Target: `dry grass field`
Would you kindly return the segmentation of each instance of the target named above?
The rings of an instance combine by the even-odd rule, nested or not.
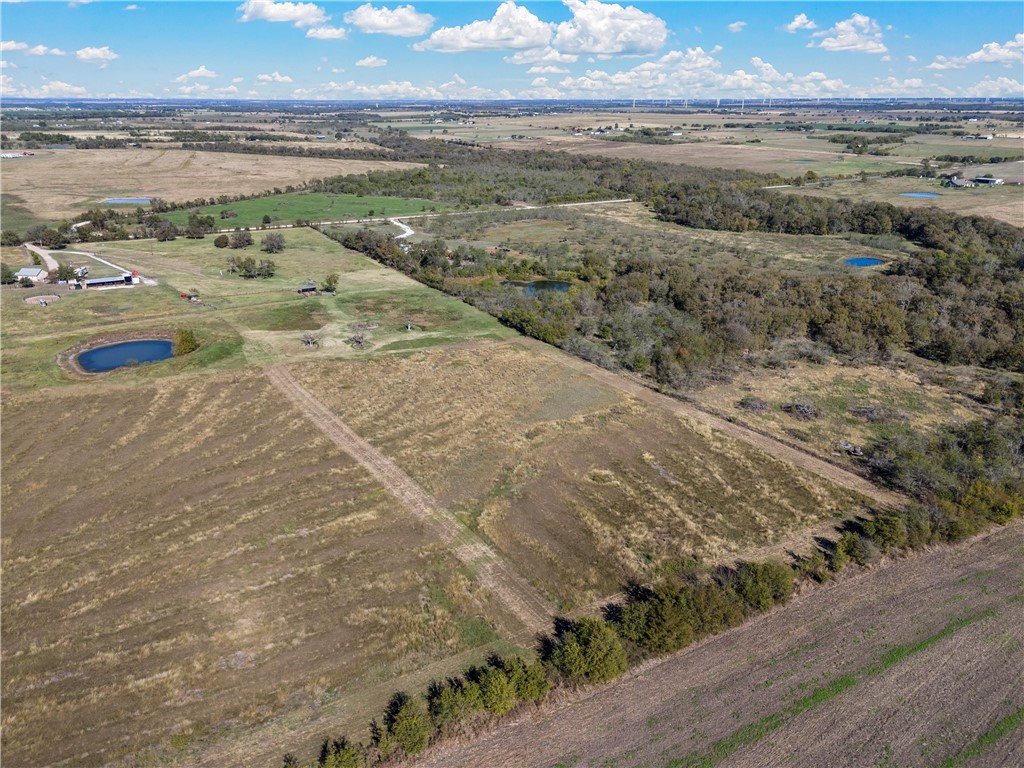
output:
[[[206,742],[289,713],[300,721],[316,719],[329,701],[362,727],[387,693],[361,700],[358,692],[495,639],[485,620],[487,602],[434,538],[350,458],[339,451],[282,398],[258,371],[198,377],[178,377],[131,388],[111,383],[12,395],[3,403],[4,578],[3,582],[4,762],[8,766],[101,765],[137,751],[139,764],[154,764],[176,754],[186,756]]]
[[[295,376],[341,418],[489,541],[562,609],[579,607],[617,590],[626,579],[648,577],[660,567],[689,558],[711,561],[732,559],[745,549],[762,546],[827,519],[859,510],[856,496],[744,444],[661,409],[637,401],[564,365],[556,355],[540,356],[524,344],[440,348],[405,358],[386,358],[363,364],[335,361],[292,367]]]
[[[109,150],[39,150],[33,157],[3,164],[3,194],[8,203],[27,209],[41,220],[60,220],[97,204],[109,197],[157,197],[175,201],[230,194],[248,194],[297,184],[309,179],[337,175],[366,173],[371,170],[398,170],[417,166],[411,163],[376,161],[258,156],[240,154],[140,148]]]
[[[803,362],[782,369],[753,368],[740,371],[727,384],[714,384],[692,394],[694,400],[720,413],[729,415],[780,439],[795,443],[820,455],[849,460],[836,446],[841,440],[862,446],[905,427],[926,431],[949,421],[976,419],[985,414],[977,401],[932,382],[925,374],[924,362],[920,361],[920,368],[872,365],[846,366],[831,362],[820,366]],[[800,420],[782,410],[781,405],[793,401],[810,402],[818,409],[819,418],[809,421]],[[744,398],[756,398],[768,404],[768,410],[761,411],[741,408],[737,405]],[[874,408],[880,413],[875,421],[865,415],[865,408]]]
[[[1024,764],[1020,717],[1024,703],[1024,623],[1020,622],[1024,565],[1020,523],[957,547],[930,552],[903,562],[891,562],[796,599],[794,603],[668,658],[640,668],[610,686],[545,708],[467,744],[440,749],[417,763],[423,768],[498,765],[508,768],[554,766],[565,768],[681,768],[688,766],[735,768],[819,768],[827,765],[923,768],[937,766],[1012,766]]]
[[[985,216],[1004,221],[1019,227],[1024,226],[1024,186],[1008,185],[955,189],[944,186],[941,180],[912,178],[871,178],[865,182],[851,180],[835,182],[826,187],[794,187],[778,190],[782,192],[835,199],[842,198],[858,201],[889,203],[904,208],[937,208],[963,215]],[[924,192],[939,195],[932,198],[903,197],[906,192]],[[966,176],[972,177],[976,174],[995,172],[989,169],[994,167],[979,166]]]

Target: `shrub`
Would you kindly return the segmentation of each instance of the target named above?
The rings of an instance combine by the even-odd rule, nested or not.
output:
[[[188,354],[198,349],[199,343],[194,331],[187,329],[178,329],[175,334],[172,346],[172,352],[174,356],[180,356]]]
[[[862,528],[864,534],[874,542],[883,553],[888,553],[892,551],[906,548],[908,541],[908,534],[907,527],[902,515],[896,512],[887,511],[878,513],[874,518],[863,523]]]
[[[666,653],[681,649],[694,640],[696,619],[689,599],[691,590],[689,585],[681,589],[670,583],[661,583],[653,589],[640,591],[622,608],[617,621],[617,630],[621,636],[632,641],[646,650],[658,654]]]
[[[746,395],[736,404],[739,409],[752,412],[764,412],[770,410],[771,404],[763,399],[750,395]]]
[[[878,560],[880,553],[877,546],[868,538],[862,534],[851,530],[844,532],[836,546],[837,559],[846,562],[851,560],[861,566],[867,566]]]
[[[737,593],[748,607],[749,612],[761,612],[769,610],[775,603],[786,603],[793,593],[795,577],[792,568],[777,560],[770,560],[759,563],[741,563],[737,568],[735,574],[735,588]]]
[[[229,237],[225,234],[221,234],[214,239],[214,243],[215,247],[220,248],[224,248],[228,247],[229,243]]]
[[[610,626],[602,621],[591,617],[585,617],[576,621],[567,623],[559,629],[546,654],[552,667],[573,683],[597,683],[611,680],[624,673],[627,667],[627,657],[621,641]]]
[[[426,747],[431,733],[429,718],[425,709],[421,703],[404,692],[399,692],[393,696],[385,712],[383,728],[374,724],[373,731],[374,742],[383,755],[387,756],[397,748],[410,756],[418,754]]]
[[[815,404],[808,401],[794,401],[785,403],[781,406],[782,410],[798,419],[808,421],[818,418],[818,410]]]

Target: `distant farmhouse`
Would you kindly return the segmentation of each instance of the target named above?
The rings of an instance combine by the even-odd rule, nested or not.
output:
[[[954,176],[949,179],[948,186],[955,188],[974,188],[976,185],[973,181],[965,179],[961,179],[955,176]]]

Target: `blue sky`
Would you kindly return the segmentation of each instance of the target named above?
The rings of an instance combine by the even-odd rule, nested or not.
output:
[[[623,98],[630,99],[935,96],[1023,96],[1024,14],[1020,2],[669,2],[603,2],[599,0],[506,0],[502,2],[278,2],[271,0],[216,2],[143,1],[14,2],[0,1],[3,69],[0,74],[4,96],[51,97],[282,98],[331,99]]]

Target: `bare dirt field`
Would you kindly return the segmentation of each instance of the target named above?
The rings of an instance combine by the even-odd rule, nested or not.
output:
[[[327,440],[256,371],[200,377],[179,377],[137,387],[89,382],[70,389],[8,395],[3,404],[3,718],[5,766],[102,765],[134,752],[139,765],[186,757],[212,740],[228,738],[236,731],[291,715],[295,727],[317,720],[330,704],[336,720],[361,729],[390,693],[377,685],[445,660],[472,649],[483,655],[495,637],[487,623],[489,599],[449,555],[439,538],[410,514],[357,463]]]
[[[303,158],[178,150],[140,149],[109,150],[39,150],[33,157],[5,164],[3,190],[9,201],[27,209],[40,218],[58,220],[97,204],[109,197],[158,197],[173,201],[230,194],[244,194],[284,187],[314,178],[337,175],[366,173],[371,170],[398,170],[418,166],[412,163],[354,160]]]
[[[963,544],[884,565],[817,590],[782,608],[665,660],[641,667],[610,686],[522,717],[470,743],[443,747],[418,762],[417,766],[561,766],[565,768],[675,768],[718,765],[738,768],[848,766],[1010,766],[1024,763],[1024,743],[1018,729],[996,736],[1024,708],[1024,629],[1021,586],[1024,575],[1024,530],[1019,523]]]
[[[660,565],[686,557],[717,561],[859,508],[863,497],[675,412],[639,399],[572,367],[573,358],[521,342],[443,348],[402,359],[382,359],[360,366],[339,360],[291,367],[294,376],[329,408],[514,563],[519,572],[564,610],[585,604],[617,591],[627,578],[642,578]]]

